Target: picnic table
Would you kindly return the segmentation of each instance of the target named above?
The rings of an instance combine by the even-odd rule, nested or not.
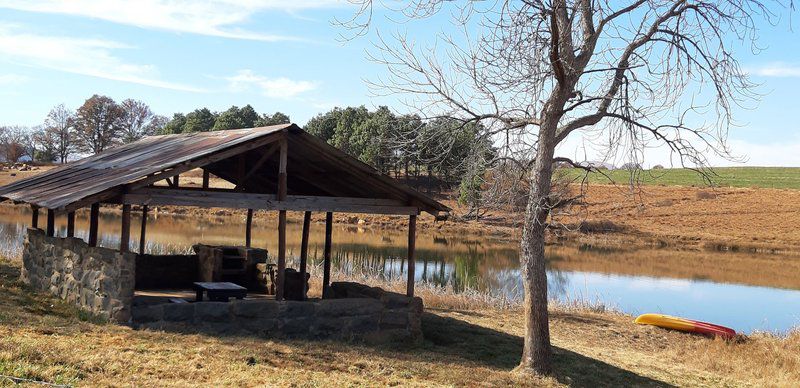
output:
[[[206,292],[210,301],[220,301],[227,302],[232,297],[239,299],[243,299],[247,294],[247,290],[246,288],[231,282],[193,282],[196,293],[196,301],[199,302],[203,300],[203,293]]]

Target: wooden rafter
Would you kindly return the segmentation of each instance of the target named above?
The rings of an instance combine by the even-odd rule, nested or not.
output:
[[[269,149],[265,151],[259,159],[249,170],[242,178],[240,182],[237,182],[235,190],[239,190],[254,174],[256,174],[259,170],[269,159],[274,153],[280,149],[280,143],[274,143]]]

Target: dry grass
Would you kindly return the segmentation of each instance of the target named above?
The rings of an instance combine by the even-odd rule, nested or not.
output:
[[[379,386],[392,385],[415,386],[664,386],[671,385],[710,386],[796,386],[800,380],[800,336],[797,332],[784,339],[768,335],[756,335],[735,344],[631,324],[630,317],[611,312],[599,313],[572,308],[553,307],[551,328],[555,353],[555,376],[546,378],[526,378],[512,373],[521,351],[522,316],[518,308],[494,309],[482,304],[468,305],[461,296],[448,298],[445,291],[420,290],[428,306],[423,321],[425,340],[421,345],[394,344],[377,346],[358,342],[279,340],[230,335],[216,336],[155,331],[136,331],[123,326],[100,323],[59,301],[27,290],[17,282],[18,264],[0,260],[0,374],[58,383],[91,386],[176,386],[199,385],[230,386]]]
[[[625,186],[590,185],[585,200],[587,207],[573,217],[566,217],[562,222],[573,223],[584,221],[592,223],[610,222],[620,227],[623,232],[613,236],[606,235],[601,238],[611,240],[617,238],[626,245],[637,241],[658,242],[676,246],[700,248],[708,246],[716,246],[773,251],[800,252],[800,229],[796,228],[795,216],[800,210],[800,190],[788,189],[717,188],[712,190],[677,186],[643,186],[640,192],[631,193]],[[629,239],[633,236],[637,237],[633,242]]]

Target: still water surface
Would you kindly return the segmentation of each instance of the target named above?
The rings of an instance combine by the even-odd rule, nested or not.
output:
[[[744,332],[762,330],[783,333],[800,324],[800,258],[765,254],[720,252],[685,252],[663,249],[628,249],[612,250],[581,246],[577,247],[552,247],[548,249],[548,276],[550,297],[564,302],[583,301],[602,304],[634,315],[647,312],[671,314],[719,323]],[[455,291],[478,290],[511,300],[520,299],[522,294],[516,245],[480,236],[447,236],[423,229],[417,237],[416,280],[451,286]],[[333,265],[343,273],[368,273],[391,278],[405,274],[406,235],[403,231],[362,228],[335,225],[333,236]],[[148,253],[181,253],[189,251],[194,243],[239,245],[244,243],[244,220],[237,217],[210,217],[202,219],[161,214],[148,220]],[[0,247],[7,252],[19,252],[30,217],[29,209],[5,206],[0,208]],[[253,245],[274,252],[277,244],[277,232],[272,222],[255,221],[253,227]],[[117,247],[120,227],[119,216],[103,213],[100,226],[100,246]],[[324,238],[324,225],[314,223],[311,228],[309,252],[311,263],[320,265]],[[299,251],[301,225],[291,222],[288,226],[287,247],[290,260],[295,259]],[[76,223],[76,236],[86,238],[89,222],[79,214]],[[137,250],[139,219],[132,221],[132,249]],[[57,219],[57,234],[65,235],[65,220]]]

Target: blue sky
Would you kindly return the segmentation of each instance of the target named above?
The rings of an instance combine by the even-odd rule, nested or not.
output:
[[[204,106],[219,111],[234,105],[252,104],[259,112],[283,111],[301,126],[314,115],[337,106],[387,104],[403,111],[396,97],[374,97],[364,81],[385,74],[385,68],[368,60],[365,53],[374,35],[341,43],[338,35],[344,31],[330,22],[336,17],[345,18],[353,15],[354,8],[346,2],[319,0],[210,0],[186,1],[146,0],[125,2],[116,0],[96,1],[0,0],[0,125],[39,125],[51,107],[63,103],[74,109],[93,93],[104,94],[118,100],[133,98],[147,102],[155,112],[169,116]],[[738,109],[735,117],[742,126],[732,129],[729,141],[735,154],[747,157],[746,165],[773,165],[800,166],[800,105],[797,92],[800,88],[800,38],[785,21],[774,28],[764,23],[760,32],[763,50],[756,56],[741,48],[740,60],[760,85],[763,97],[755,110]],[[421,37],[439,32],[438,20],[397,25],[377,16],[377,27],[385,32],[406,31]],[[645,164],[665,163],[669,157],[659,149],[648,154]],[[569,157],[582,153],[577,137],[561,148]],[[713,160],[716,165],[731,165],[727,161]]]

